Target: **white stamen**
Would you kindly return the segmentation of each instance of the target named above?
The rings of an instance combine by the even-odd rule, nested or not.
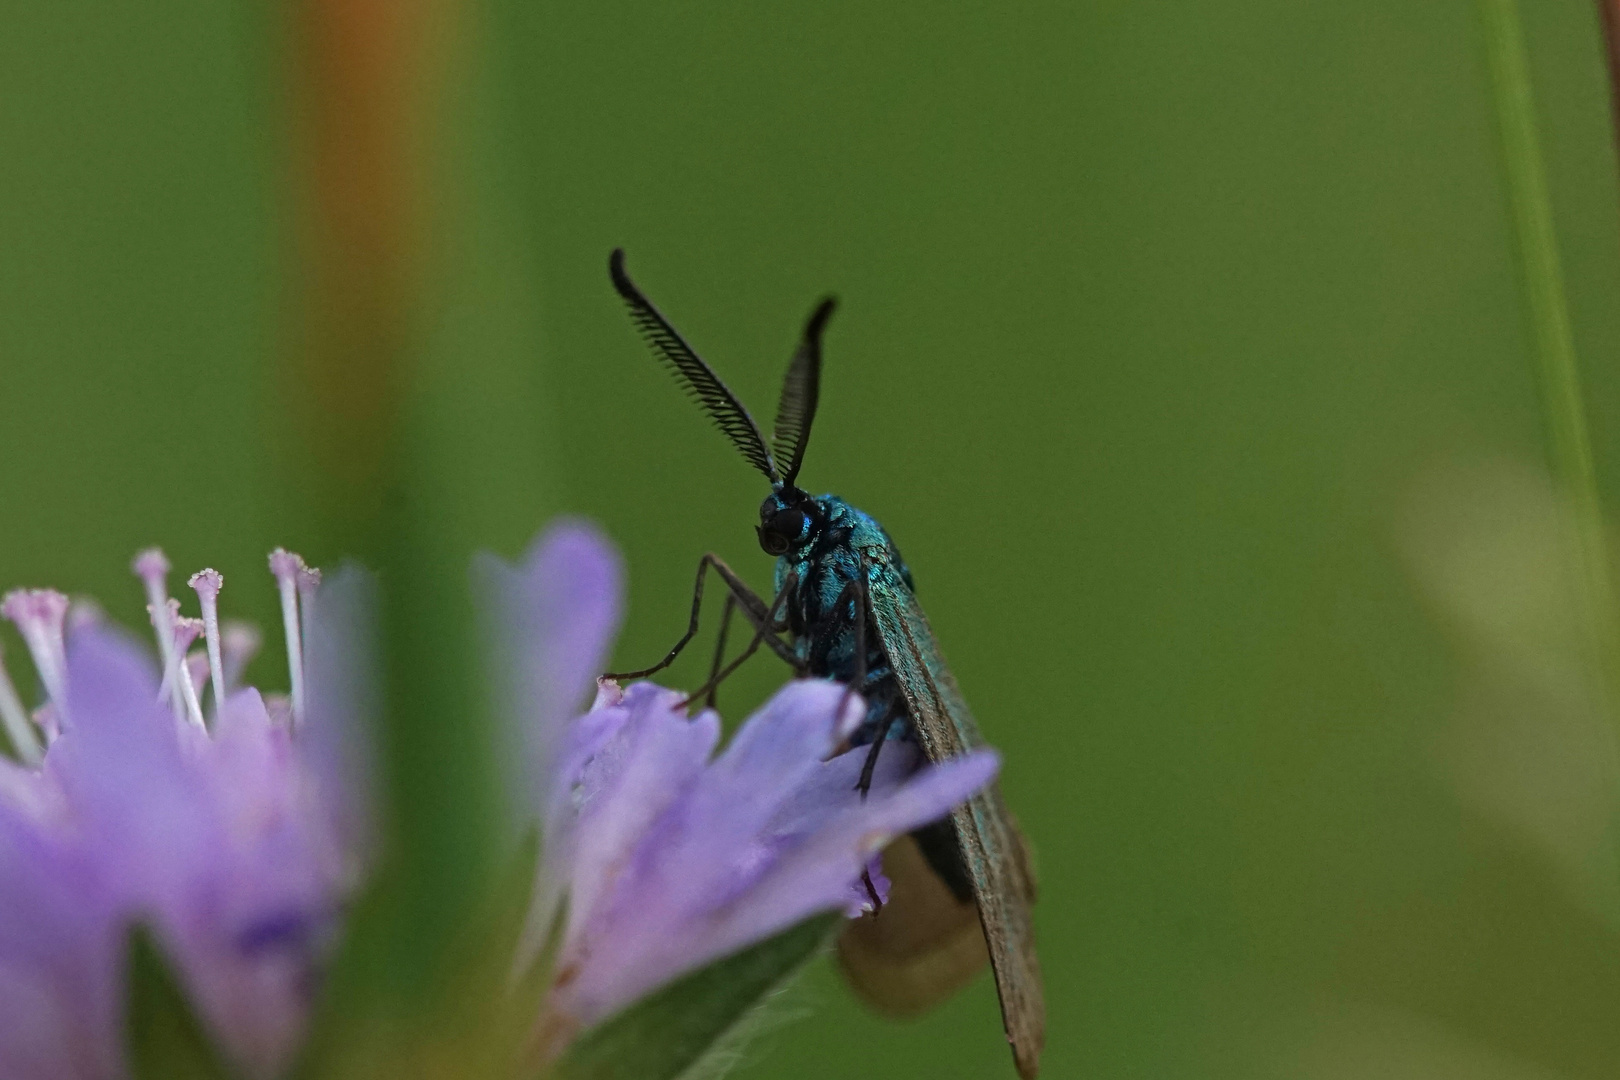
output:
[[[14,590],[6,595],[0,605],[0,614],[15,623],[29,649],[42,682],[59,718],[67,716],[66,660],[63,639],[63,627],[68,605],[67,596],[53,590]]]
[[[177,608],[171,609],[167,592],[166,580],[170,565],[160,548],[154,547],[140,552],[132,562],[132,572],[144,582],[147,591],[148,609],[157,639],[164,672],[164,685],[170,706],[178,718],[183,709],[182,699],[169,673],[175,668],[177,660],[174,650],[174,619]]]
[[[174,681],[178,686],[185,708],[185,716],[200,729],[206,730],[206,725],[190,671],[184,662],[190,646],[203,631],[202,620],[182,617],[176,619],[175,651],[178,659]]]
[[[167,614],[162,619],[151,605],[147,607],[149,618],[155,628],[165,624],[171,628],[168,637],[168,647],[159,651],[166,657],[157,701],[169,704],[172,711],[183,704],[174,681],[177,659],[174,655],[174,625],[180,617],[178,600],[171,598],[165,601],[161,609]],[[182,715],[182,711],[174,711],[177,719]]]
[[[209,567],[191,576],[187,583],[198,595],[204,624],[210,679],[213,689],[213,708],[216,719],[219,715],[226,692],[221,651],[221,640],[217,604],[218,595],[223,586],[223,575]]]
[[[298,607],[298,579],[300,571],[308,570],[301,557],[278,547],[269,555],[269,567],[277,582],[280,595],[288,658],[292,725],[295,729],[303,722],[305,708],[302,649]]]
[[[178,702],[181,709],[174,714],[177,720],[187,719],[188,715],[179,681],[179,675],[185,654],[202,629],[202,620],[183,618],[179,612],[180,607],[178,599],[171,598],[166,603],[170,625],[175,629],[171,641],[171,653],[174,659],[170,666],[164,671],[158,697],[159,702]]]
[[[227,698],[234,692],[246,667],[260,649],[263,636],[254,624],[236,620],[228,620],[222,623],[221,636],[221,645],[225,693]]]
[[[38,767],[43,757],[43,750],[24,706],[2,662],[0,662],[0,718],[20,761],[25,765],[32,768]]]

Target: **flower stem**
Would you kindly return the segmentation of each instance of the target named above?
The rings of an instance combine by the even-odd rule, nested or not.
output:
[[[1537,126],[1525,43],[1516,0],[1480,0],[1511,210],[1518,243],[1522,278],[1534,335],[1536,370],[1553,471],[1573,514],[1576,576],[1583,612],[1598,665],[1605,706],[1615,701],[1620,685],[1620,628],[1616,622],[1612,577],[1583,398]]]

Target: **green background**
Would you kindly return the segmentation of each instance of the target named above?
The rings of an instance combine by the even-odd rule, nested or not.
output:
[[[1468,672],[1414,589],[1397,547],[1402,502],[1434,461],[1493,455],[1540,463],[1542,435],[1474,5],[1446,2],[977,5],[490,3],[481,7],[464,125],[465,235],[452,269],[426,438],[455,489],[454,528],[465,541],[515,553],[553,512],[591,514],[624,545],[633,586],[618,663],[650,663],[680,632],[698,554],[716,550],[763,587],[770,570],[751,533],[762,484],[669,384],[635,339],[606,281],[606,252],[624,244],[637,279],[763,419],[804,314],[824,290],[841,295],[804,483],[841,494],[881,518],[907,554],[932,621],[990,740],[1005,752],[1004,788],[1038,850],[1051,1077],[1609,1076],[1620,1053],[1620,926],[1573,902],[1545,861],[1458,797],[1439,752]],[[182,568],[220,567],[227,611],[273,618],[265,549],[300,545],[297,485],[277,472],[286,426],[272,368],[291,340],[284,68],[278,17],[253,4],[59,2],[9,7],[0,27],[0,579],[95,593],[119,619],[140,617],[129,554],[161,542]],[[1590,1],[1525,4],[1547,153],[1604,491],[1620,479],[1620,208],[1597,21]],[[752,1049],[738,1077],[1011,1076],[987,978],[921,1022],[896,1027],[863,1014],[824,964],[774,1008],[789,1022]],[[781,677],[759,662],[722,697],[733,716]]]

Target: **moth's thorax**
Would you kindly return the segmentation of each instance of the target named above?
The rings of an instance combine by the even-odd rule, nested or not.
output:
[[[783,614],[796,651],[811,675],[855,683],[868,702],[868,716],[850,739],[856,746],[882,737],[910,737],[905,702],[887,661],[876,626],[868,612],[865,633],[857,633],[859,603],[852,583],[864,576],[870,591],[886,569],[897,571],[905,588],[911,588],[910,576],[894,544],[877,521],[833,494],[813,497],[815,526],[799,545],[777,558],[775,592],[789,589],[783,599]]]
[[[793,575],[796,584],[787,602],[787,616],[795,637],[824,634],[847,628],[848,621],[832,616],[836,608],[850,606],[846,586],[864,571],[884,562],[897,568],[909,587],[910,576],[894,543],[876,520],[834,494],[806,497],[813,507],[809,512],[811,523],[801,540],[778,557],[774,584],[779,592]]]
[[[886,532],[873,518],[833,494],[806,498],[798,507],[806,513],[806,527],[788,550],[779,555],[776,571],[778,589],[790,573],[796,571],[801,585],[825,582],[834,586],[833,595],[859,572],[860,552],[875,554],[894,551],[894,547]],[[762,506],[762,521],[766,511]]]

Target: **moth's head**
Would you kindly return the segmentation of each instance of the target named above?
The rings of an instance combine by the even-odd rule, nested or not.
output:
[[[806,546],[811,542],[824,516],[821,507],[814,497],[791,485],[778,484],[760,506],[760,522],[757,533],[761,547],[768,555],[781,556]]]

